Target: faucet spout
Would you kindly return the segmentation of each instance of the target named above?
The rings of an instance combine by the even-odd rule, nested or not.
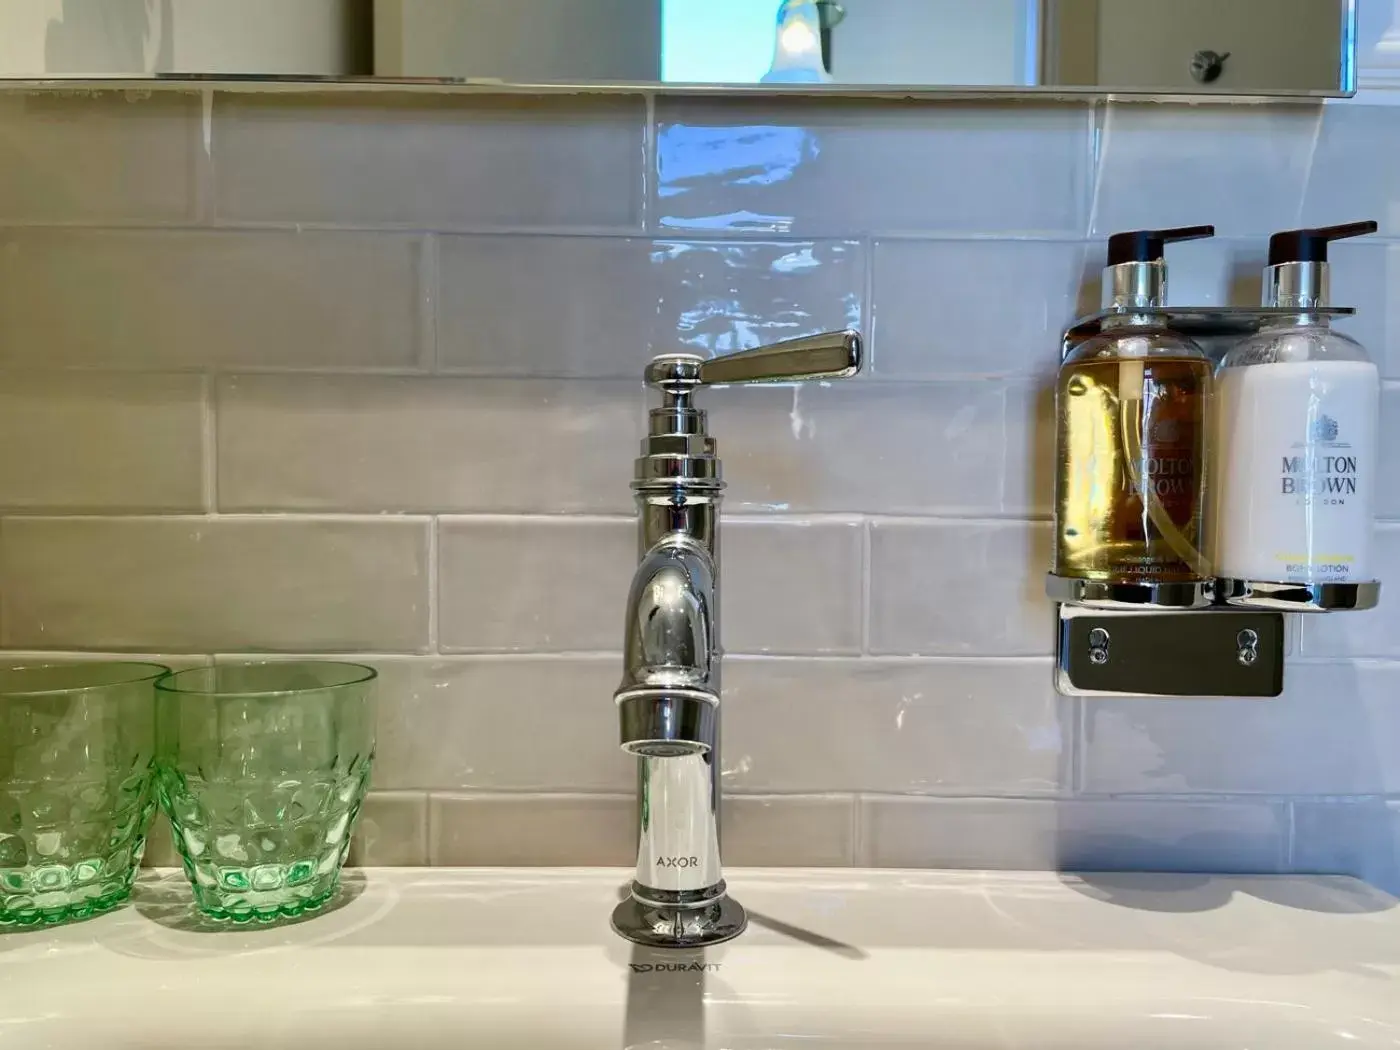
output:
[[[726,897],[719,844],[719,780],[720,652],[718,643],[717,564],[712,548],[690,531],[669,528],[646,550],[632,580],[627,607],[623,677],[615,695],[623,749],[638,757],[639,828],[636,871],[629,896],[613,914],[614,927],[634,941],[659,947],[691,947],[730,939],[745,927],[743,908]],[[715,507],[711,500],[695,511],[709,521]],[[695,530],[714,541],[711,525]]]
[[[627,609],[623,679],[614,697],[619,711],[622,748],[641,757],[662,758],[711,753],[716,745],[719,696],[715,601],[716,565],[707,547],[682,532],[667,534],[645,554],[633,578]]]

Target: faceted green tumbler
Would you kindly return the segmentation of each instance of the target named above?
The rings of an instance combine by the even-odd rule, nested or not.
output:
[[[300,661],[218,665],[174,673],[157,682],[157,775],[160,800],[171,821],[176,845],[199,908],[210,917],[237,922],[270,921],[320,908],[334,896],[369,782],[374,750],[374,696],[377,673],[367,666],[334,662]]]
[[[0,669],[0,927],[27,926],[86,918],[113,908],[129,897],[145,846],[145,836],[153,810],[154,682],[169,670],[157,664],[95,661],[43,664]]]

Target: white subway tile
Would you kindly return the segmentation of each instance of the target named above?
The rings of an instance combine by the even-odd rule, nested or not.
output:
[[[863,246],[847,241],[686,242],[604,237],[448,236],[441,238],[438,307],[439,364],[442,369],[484,375],[561,376],[638,379],[647,360],[656,353],[693,352],[706,356],[824,330],[862,327],[865,272]]]
[[[840,329],[862,330],[866,275],[865,247],[855,240],[722,242],[669,240],[655,242],[652,257],[658,300],[653,346],[656,352],[692,352],[707,357],[799,336]]]
[[[1364,880],[1371,885],[1356,892],[1365,894],[1372,886],[1377,900],[1370,901],[1371,907],[1360,907],[1359,912],[1394,906],[1381,893],[1400,894],[1400,811],[1395,803],[1372,797],[1351,799],[1343,798],[1294,802],[1294,841],[1291,868],[1298,872],[1350,875]]]
[[[1394,600],[1395,588],[1400,585],[1400,525],[1381,525],[1374,532],[1372,560],[1374,576],[1384,583],[1389,582],[1391,589],[1383,587],[1381,603],[1377,608],[1362,612],[1349,612],[1330,615],[1304,615],[1298,617],[1301,628],[1301,652],[1307,657],[1400,657],[1400,634]]]
[[[571,795],[434,795],[430,797],[430,863],[440,866],[629,866],[636,863],[636,805],[634,797]]]
[[[219,94],[215,101],[214,152],[217,215],[223,221],[383,224],[447,229],[506,226],[637,227],[640,221],[644,104],[641,97],[416,96],[393,99],[382,95],[317,97],[265,94]]]
[[[116,223],[132,221],[175,222],[193,219],[196,204],[195,156],[201,100],[197,94],[156,92],[136,101],[125,91],[86,93],[9,92],[0,99],[0,223]]]
[[[1285,870],[1288,833],[1287,804],[1126,800],[1045,800],[874,798],[862,798],[860,814],[863,849],[857,863],[880,867],[926,867],[1057,870],[1091,872],[1133,871],[1278,873]]]
[[[1307,188],[1322,108],[1320,104],[1236,107],[1113,102],[1103,109],[1091,231],[1095,237],[1132,229],[1214,224],[1220,236],[1265,236],[1296,221]]]
[[[717,438],[728,484],[725,504],[730,511],[814,511],[916,514],[996,512],[1001,500],[1005,402],[1002,388],[989,383],[879,384],[854,380],[784,386],[734,387],[704,392],[711,434]]]
[[[1400,378],[1400,295],[1389,295],[1389,289],[1400,288],[1400,244],[1371,238],[1334,242],[1329,249],[1331,268],[1331,298],[1334,305],[1354,307],[1358,311],[1355,317],[1334,319],[1334,326],[1359,341],[1381,370],[1383,377],[1393,379]]]
[[[437,659],[366,657],[380,671],[378,749],[374,777],[375,788],[388,789],[629,792],[636,786],[636,760],[621,751],[612,696],[622,675],[621,656],[550,658],[481,657]]]
[[[1097,296],[1085,298],[1102,262],[1097,247],[1080,242],[980,240],[878,241],[874,254],[872,366],[878,375],[937,379],[952,375],[1052,375],[1059,363],[1060,332],[1075,318],[1098,310]]]
[[[145,852],[142,859],[142,866],[148,868],[159,868],[180,867],[182,863],[174,844],[172,829],[168,819],[162,810],[157,809],[150,826],[147,836]]]
[[[543,794],[431,796],[433,836],[433,864],[495,865],[631,865],[636,859],[636,801],[631,793],[623,795],[571,795]],[[724,860],[729,866],[849,866],[853,853],[853,798],[849,796],[733,796],[725,800],[723,811]]]
[[[39,648],[79,647],[154,650],[421,650],[427,645],[427,523],[420,521],[223,518],[116,519],[8,518],[0,528],[0,635],[7,646]]]
[[[657,175],[653,208],[659,228],[673,230],[851,233],[915,230],[993,231],[1081,235],[1085,228],[1090,159],[1088,107],[973,103],[926,108],[872,101],[826,105],[772,99],[749,101],[674,98],[658,100]]]
[[[1056,866],[1061,870],[1080,871],[1274,873],[1286,871],[1289,828],[1289,814],[1285,803],[1267,802],[1113,800],[1076,800],[1058,805]]]
[[[725,730],[724,781],[727,789],[753,793],[858,791],[963,795],[1037,795],[1054,793],[1066,785],[1072,734],[1069,703],[1053,694],[1049,661],[908,661],[727,658],[725,668]]]
[[[869,796],[858,799],[860,848],[855,861],[859,865],[881,867],[980,869],[1041,869],[1055,866],[1057,811],[1055,801],[1014,799],[938,799],[901,796]]]
[[[1292,663],[1286,668],[1284,696],[1277,699],[1158,699],[1096,700],[1086,703],[1083,748],[1083,786],[1086,791],[1107,794],[1367,794],[1400,791],[1400,709],[1392,702],[1400,685],[1400,663]]]
[[[1167,294],[1169,304],[1175,306],[1253,305],[1261,301],[1263,269],[1267,258],[1267,237],[1228,239],[1222,236],[1173,243],[1168,250],[1170,261]],[[1103,267],[1107,260],[1106,243],[1100,242],[1089,259],[1095,268]],[[1102,277],[1099,269],[1095,291],[1102,292]],[[1096,299],[1093,310],[1100,308]]]
[[[638,383],[390,377],[297,377],[235,376],[220,382],[218,398],[219,499],[225,510],[594,512],[630,512],[633,506],[629,487],[645,421],[642,387]]]
[[[749,519],[725,522],[722,532],[722,628],[724,649],[730,653],[855,654],[861,650],[863,585],[862,523],[857,520],[811,520],[782,518],[770,520]]]
[[[204,381],[198,376],[164,375],[121,376],[66,373],[30,374],[10,372],[0,382],[0,505],[10,510],[123,511],[202,510],[204,497],[203,470]]]
[[[442,522],[440,529],[440,645],[444,651],[476,652],[621,650],[628,588],[638,562],[636,521],[541,517],[537,518],[481,518]],[[723,527],[722,625],[725,650],[732,652],[857,653],[861,645],[862,565],[861,522],[854,520],[781,519],[728,521]]]
[[[1298,225],[1328,225],[1365,219],[1377,219],[1384,235],[1400,235],[1400,111],[1389,105],[1327,105],[1323,106],[1320,132],[1312,145],[1315,152]]]
[[[438,364],[443,369],[498,376],[567,376],[638,379],[652,352],[650,343],[657,313],[658,297],[651,265],[651,242],[643,239],[614,237],[446,236],[439,238],[439,275],[436,299]]]
[[[871,611],[870,650],[876,653],[902,655],[1050,655],[1055,631],[1052,607],[1044,595],[1043,574],[1050,561],[1051,527],[1045,523],[1001,522],[936,522],[883,520],[872,523],[870,576]]]
[[[726,866],[821,867],[851,865],[854,853],[855,797],[846,795],[816,796],[757,796],[736,795],[725,798],[722,811],[723,837],[723,861]]]
[[[418,793],[373,791],[365,799],[347,863],[357,866],[417,866],[427,863],[428,854],[427,835],[427,795]]]
[[[555,518],[492,518],[442,521],[439,526],[439,644],[442,651],[621,651],[628,589],[637,563],[637,525],[632,521]]]
[[[299,367],[410,367],[420,363],[418,264],[421,251],[419,238],[388,234],[203,231],[105,232],[27,231],[0,236],[0,361],[24,364],[199,368],[215,365]]]
[[[1375,514],[1381,519],[1400,520],[1400,457],[1383,454],[1377,457],[1376,500]],[[1380,409],[1378,449],[1381,453],[1400,448],[1400,385],[1393,386],[1387,385],[1382,390]]]

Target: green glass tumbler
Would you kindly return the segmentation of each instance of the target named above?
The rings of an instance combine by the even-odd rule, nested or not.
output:
[[[369,780],[374,751],[374,699],[377,671],[363,665],[318,661],[219,664],[169,675],[157,682],[157,788],[198,907],[211,918],[244,922],[293,917],[323,906],[334,896]]]
[[[145,838],[153,810],[152,768],[155,740],[153,685],[169,669],[149,663],[95,661],[39,664],[0,669],[0,926],[27,926],[80,919],[104,912],[127,900],[145,848]]]

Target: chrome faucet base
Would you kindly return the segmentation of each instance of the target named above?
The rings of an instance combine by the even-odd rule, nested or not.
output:
[[[611,917],[611,928],[620,936],[634,943],[655,948],[686,949],[718,944],[733,939],[743,932],[747,924],[747,914],[738,902],[726,896],[698,907],[677,908],[646,904],[630,896],[615,908]]]

